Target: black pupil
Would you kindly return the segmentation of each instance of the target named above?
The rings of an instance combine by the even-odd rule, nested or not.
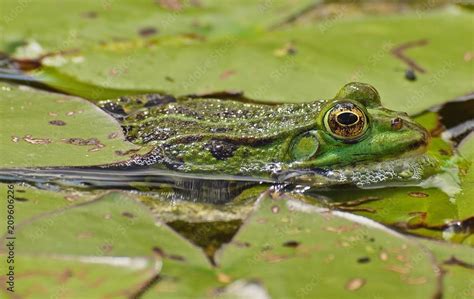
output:
[[[337,122],[343,125],[351,125],[355,124],[358,120],[358,116],[355,114],[351,112],[344,112],[338,115],[337,116]]]

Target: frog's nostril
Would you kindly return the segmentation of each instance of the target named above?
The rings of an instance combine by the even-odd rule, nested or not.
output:
[[[398,117],[391,119],[391,125],[392,129],[396,130],[400,130],[403,126],[403,119],[402,119]]]

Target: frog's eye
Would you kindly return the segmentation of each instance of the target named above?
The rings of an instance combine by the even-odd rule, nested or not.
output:
[[[364,111],[355,104],[351,102],[338,102],[325,114],[324,123],[327,131],[337,138],[346,141],[354,141],[361,137],[366,132],[368,125],[367,117]]]

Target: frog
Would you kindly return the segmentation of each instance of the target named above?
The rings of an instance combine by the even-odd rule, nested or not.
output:
[[[118,119],[125,130],[128,140],[150,150],[143,154],[137,154],[122,162],[94,167],[83,167],[29,171],[20,174],[24,180],[29,174],[48,173],[52,175],[60,173],[63,180],[68,178],[97,187],[117,187],[121,181],[128,187],[131,183],[149,191],[154,185],[173,194],[179,189],[195,201],[204,198],[208,201],[220,202],[232,200],[246,188],[260,184],[303,186],[314,188],[332,188],[340,185],[361,187],[416,182],[427,176],[437,163],[424,154],[430,141],[429,132],[403,112],[394,111],[383,107],[378,91],[368,83],[352,82],[343,86],[332,99],[323,99],[300,103],[268,103],[239,99],[175,97],[152,94],[124,97],[114,101],[104,101],[98,105]]]
[[[387,161],[402,160],[411,161],[413,157],[419,157],[425,152],[430,140],[427,130],[410,118],[406,113],[389,110],[382,105],[380,95],[374,87],[365,83],[353,82],[344,85],[333,99],[291,104],[270,104],[206,98],[202,99],[185,98],[172,101],[168,98],[163,105],[158,105],[129,115],[122,123],[128,128],[128,136],[132,142],[142,145],[151,145],[154,149],[147,154],[135,157],[121,165],[128,167],[139,166],[205,176],[210,175],[237,176],[280,182],[302,183],[312,185],[324,185],[347,182],[348,173],[372,170],[372,165],[388,166]],[[396,169],[392,169],[392,179],[409,179],[405,176],[397,176]]]

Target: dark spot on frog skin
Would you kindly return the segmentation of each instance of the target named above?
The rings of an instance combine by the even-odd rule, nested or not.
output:
[[[156,34],[159,31],[155,28],[150,26],[151,27],[146,27],[142,28],[138,31],[139,35],[143,37],[148,37]]]
[[[136,216],[130,212],[125,211],[124,213],[123,211],[121,215],[128,218],[133,218]]]
[[[116,116],[125,116],[126,114],[122,106],[114,102],[107,102],[100,107],[101,109],[115,117]]]
[[[57,126],[64,126],[67,124],[64,121],[60,120],[51,120],[53,121],[49,121],[49,124]]]
[[[357,263],[363,264],[368,263],[370,262],[370,258],[368,257],[361,257],[357,259]]]
[[[425,198],[429,196],[427,193],[421,192],[409,192],[408,195],[412,197],[421,198]]]
[[[166,95],[152,94],[148,94],[149,95],[146,95],[147,100],[148,100],[144,106],[146,107],[150,107],[164,105],[169,103],[176,102],[176,98],[172,97],[174,96]]]
[[[238,147],[237,145],[221,140],[211,140],[204,146],[216,159],[220,160],[224,160],[229,158],[232,157],[235,151]]]
[[[212,133],[224,133],[230,130],[229,128],[220,127],[218,128],[211,128],[208,130]]]
[[[300,244],[300,242],[291,240],[292,241],[288,241],[282,244],[284,245],[281,246],[295,248],[299,246]]]
[[[407,69],[405,72],[405,78],[409,81],[416,81],[417,79],[416,75],[414,70],[410,69]]]
[[[165,80],[169,82],[175,82],[175,81],[172,77],[168,76],[165,76]]]

